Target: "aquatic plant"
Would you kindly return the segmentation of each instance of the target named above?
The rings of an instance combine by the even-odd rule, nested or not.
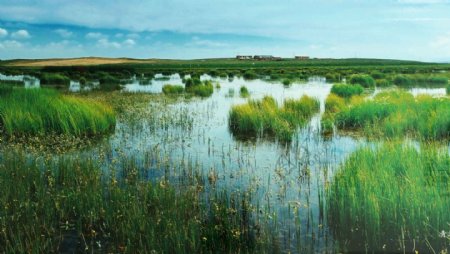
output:
[[[396,75],[393,80],[394,84],[400,87],[422,86],[444,86],[448,84],[448,78],[443,76],[439,76],[429,75],[431,76],[423,75],[407,75],[401,74],[403,75]]]
[[[163,93],[167,95],[174,94],[180,94],[184,93],[184,89],[185,90],[183,86],[175,85],[165,84],[162,88]]]
[[[112,168],[109,175],[103,175],[104,170],[95,158],[62,158],[58,160],[43,160],[39,158],[33,158],[21,152],[5,152],[0,163],[0,180],[1,186],[0,209],[0,252],[13,253],[96,252],[119,253],[153,252],[176,253],[230,253],[249,252],[261,245],[252,224],[252,219],[248,198],[244,195],[229,195],[225,192],[212,190],[206,199],[201,196],[202,185],[183,185],[178,192],[165,180],[151,182],[140,177],[139,169],[133,159],[121,158],[116,167]]]
[[[307,96],[304,96],[298,100],[291,99],[286,101],[281,108],[272,97],[267,96],[260,100],[251,100],[246,104],[236,105],[231,108],[229,115],[229,125],[232,132],[236,135],[254,137],[260,137],[264,135],[274,136],[282,141],[290,141],[296,129],[304,125],[319,109],[319,105],[318,101]]]
[[[345,98],[349,98],[355,95],[359,95],[363,93],[364,89],[361,85],[357,84],[353,85],[347,84],[334,84],[331,89],[331,93],[339,96]]]
[[[253,70],[246,70],[243,74],[244,79],[251,80],[258,78],[258,74]]]
[[[440,252],[441,248],[446,249],[450,243],[450,238],[443,237],[441,232],[450,231],[450,200],[448,196],[450,189],[450,157],[447,149],[441,149],[423,144],[419,150],[413,146],[387,143],[375,148],[362,148],[353,153],[340,167],[327,191],[328,211],[328,217],[332,229],[341,249],[351,252],[365,250],[369,252],[404,252],[415,251],[419,253]]]
[[[288,86],[291,85],[292,81],[289,79],[284,79],[282,82],[284,86]]]
[[[391,82],[389,80],[385,79],[377,79],[376,82],[376,87],[386,87],[391,86]]]
[[[36,89],[14,88],[10,93],[2,95],[0,102],[0,117],[1,127],[7,135],[31,135],[51,133],[73,135],[77,136],[86,135],[94,135],[106,133],[115,128],[115,114],[111,108],[106,104],[68,95],[61,95],[57,91],[45,89]]]
[[[366,88],[370,88],[375,86],[375,81],[370,75],[360,74],[356,74],[351,76],[349,82],[352,84],[358,84]]]
[[[343,98],[335,94],[331,93],[330,93],[327,98],[325,102],[325,112],[334,113],[336,113],[342,111],[346,106],[346,100]]]
[[[240,96],[243,98],[245,98],[249,97],[250,94],[246,86],[241,86],[240,89]]]
[[[379,93],[371,100],[360,101],[351,103],[347,108],[336,114],[336,123],[338,128],[345,129],[356,129],[363,130],[367,135],[374,136],[399,137],[407,135],[425,139],[438,139],[450,137],[450,99],[446,98],[435,98],[425,95],[414,98],[410,93],[397,91]]]
[[[211,81],[208,80],[203,82],[193,84],[188,86],[188,83],[186,83],[186,92],[189,93],[193,94],[197,96],[204,97],[208,97],[212,95],[214,91],[214,89],[213,85]]]
[[[70,84],[70,80],[69,77],[65,76],[64,74],[58,73],[42,73],[39,78],[40,78],[40,83],[43,85],[62,85],[67,86]]]

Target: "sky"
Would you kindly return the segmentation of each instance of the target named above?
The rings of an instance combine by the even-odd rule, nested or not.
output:
[[[298,55],[332,58],[376,58],[399,59],[440,62],[450,62],[450,0],[295,0],[125,0],[0,0],[0,59],[35,58],[61,58],[94,56],[107,57],[186,59],[229,57],[260,54],[287,57]]]

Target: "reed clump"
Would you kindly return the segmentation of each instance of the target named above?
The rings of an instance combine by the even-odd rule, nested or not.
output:
[[[245,98],[249,97],[250,95],[249,91],[246,86],[241,86],[240,89],[240,97]]]
[[[375,86],[375,81],[372,77],[372,76],[364,74],[356,74],[351,76],[349,81],[350,81],[351,84],[358,84],[366,88],[371,88]]]
[[[209,80],[203,81],[199,81],[201,80],[197,78],[193,78],[191,79],[187,79],[185,82],[185,90],[186,92],[203,98],[208,97],[212,95],[214,91],[214,87],[211,81]]]
[[[250,100],[247,104],[233,106],[229,114],[229,124],[230,128],[235,135],[246,137],[261,137],[266,135],[273,136],[282,141],[290,141],[297,128],[303,126],[311,118],[313,114],[319,111],[319,102],[311,97],[305,96],[299,99],[292,99],[286,100],[283,106],[279,107],[277,103],[273,97],[267,96],[260,100]]]
[[[349,106],[335,115],[336,124],[339,129],[351,129],[362,130],[366,135],[373,136],[396,137],[410,136],[422,139],[428,139],[437,140],[442,138],[446,139],[450,137],[450,98],[435,98],[425,95],[415,97],[407,92],[395,91],[379,93],[373,99],[367,100],[350,102]]]
[[[350,84],[334,84],[331,89],[331,93],[339,96],[345,98],[349,98],[355,95],[360,95],[364,92],[364,88],[361,85],[357,84],[354,85]]]
[[[165,84],[162,88],[163,93],[167,95],[176,95],[184,93],[184,89],[185,90],[183,86],[175,85]]]
[[[450,157],[447,149],[423,144],[420,150],[410,145],[387,143],[376,148],[370,147],[362,148],[353,153],[340,167],[327,191],[328,209],[328,214],[330,225],[341,248],[349,252],[365,250],[369,252],[387,252],[416,251],[420,253],[434,252],[438,253],[448,247],[450,243],[450,198]]]
[[[109,132],[115,128],[115,114],[111,107],[103,103],[78,97],[67,95],[63,95],[54,90],[39,89],[14,88],[6,94],[1,95],[0,106],[0,117],[1,127],[7,136],[20,135],[66,134],[76,136],[86,136],[102,134]]]

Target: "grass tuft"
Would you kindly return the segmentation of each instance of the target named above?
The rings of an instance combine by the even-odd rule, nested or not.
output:
[[[260,137],[266,135],[273,136],[282,141],[290,141],[297,128],[303,126],[311,118],[313,114],[319,111],[319,102],[315,99],[305,96],[298,100],[292,99],[286,100],[283,106],[279,107],[274,98],[267,96],[260,100],[251,100],[246,104],[233,106],[229,115],[229,124],[230,128],[234,134],[247,137]]]
[[[3,94],[0,101],[0,119],[1,127],[6,134],[10,136],[15,135],[59,134],[64,134],[77,136],[102,134],[111,131],[115,126],[115,114],[111,107],[101,103],[68,95],[61,95],[57,91],[44,89],[33,89],[15,88],[7,94]]]
[[[450,245],[450,239],[440,236],[441,231],[450,231],[450,200],[448,196],[450,192],[450,157],[446,148],[442,150],[431,147],[421,147],[420,152],[413,146],[388,143],[374,149],[369,147],[354,152],[346,162],[342,164],[327,192],[330,224],[335,236],[340,243],[340,247],[350,252],[366,249],[376,252],[399,252],[403,250],[424,253],[433,252],[426,246],[446,246]]]
[[[364,89],[361,85],[357,84],[356,85],[344,84],[334,84],[331,89],[331,93],[339,96],[345,98],[349,98],[355,95],[360,95],[363,93]]]

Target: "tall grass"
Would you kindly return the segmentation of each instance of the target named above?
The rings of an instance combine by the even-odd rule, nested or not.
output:
[[[280,108],[274,98],[267,96],[260,100],[251,100],[246,104],[233,106],[229,114],[229,124],[230,128],[235,135],[246,137],[260,137],[266,135],[273,136],[282,141],[290,141],[297,128],[303,126],[319,109],[319,102],[307,96],[304,96],[298,100],[292,99],[286,100],[283,106]]]
[[[186,92],[193,94],[197,96],[204,97],[208,97],[212,95],[214,91],[214,89],[213,85],[211,81],[205,81],[195,85],[189,86],[188,87],[186,82]]]
[[[419,152],[414,146],[388,143],[374,149],[370,148],[363,148],[353,153],[350,157],[340,168],[327,192],[330,225],[336,238],[339,242],[340,247],[347,251],[388,252],[402,252],[437,253],[448,248],[450,241],[450,157],[447,149],[438,149],[430,147],[422,147]]]
[[[44,161],[37,158],[30,158],[20,152],[8,152],[3,154],[0,163],[0,207],[0,252],[11,253],[50,253],[61,252],[70,253],[89,252],[112,253],[231,253],[249,252],[257,246],[258,235],[254,232],[247,198],[239,195],[234,196],[212,190],[207,199],[202,198],[200,194],[201,186],[184,186],[179,193],[165,181],[153,183],[139,177],[139,171],[131,159],[121,158],[118,164],[124,166],[112,169],[112,175],[103,175],[102,167],[89,158],[61,159],[57,161]],[[116,177],[113,172],[123,175],[123,179]]]
[[[69,85],[70,81],[69,77],[66,76],[66,75],[59,73],[42,73],[40,76],[40,80],[41,84],[46,85]]]
[[[366,134],[374,136],[397,137],[402,137],[406,135],[426,139],[438,139],[450,137],[450,98],[434,98],[425,95],[415,98],[410,94],[405,92],[395,91],[380,93],[371,100],[359,101],[356,103],[350,103],[349,107],[342,111],[337,113],[335,119],[338,128],[345,129],[358,129],[363,130]]]
[[[358,84],[366,88],[370,88],[375,86],[375,81],[370,75],[362,74],[354,74],[356,75],[352,75],[349,80],[351,84]]]
[[[448,84],[448,78],[443,76],[437,76],[415,75],[396,75],[393,79],[393,83],[398,86],[401,87],[421,86],[425,85],[429,85],[434,86],[432,85],[444,86]]]
[[[115,127],[115,114],[110,107],[102,103],[67,95],[61,95],[57,91],[44,89],[33,89],[15,88],[7,94],[3,94],[0,101],[0,118],[1,128],[5,131],[7,135],[25,135],[48,134],[53,133],[79,136],[84,135],[91,135],[102,134],[108,132]]]
[[[345,84],[334,84],[331,89],[331,93],[339,96],[345,98],[349,98],[355,95],[360,95],[363,93],[364,89],[361,85],[357,84],[353,85]]]
[[[174,94],[180,94],[184,93],[184,88],[183,86],[175,85],[165,84],[162,88],[163,93],[167,95]]]
[[[242,98],[246,98],[250,96],[250,94],[246,86],[241,86],[240,89],[240,95]]]

